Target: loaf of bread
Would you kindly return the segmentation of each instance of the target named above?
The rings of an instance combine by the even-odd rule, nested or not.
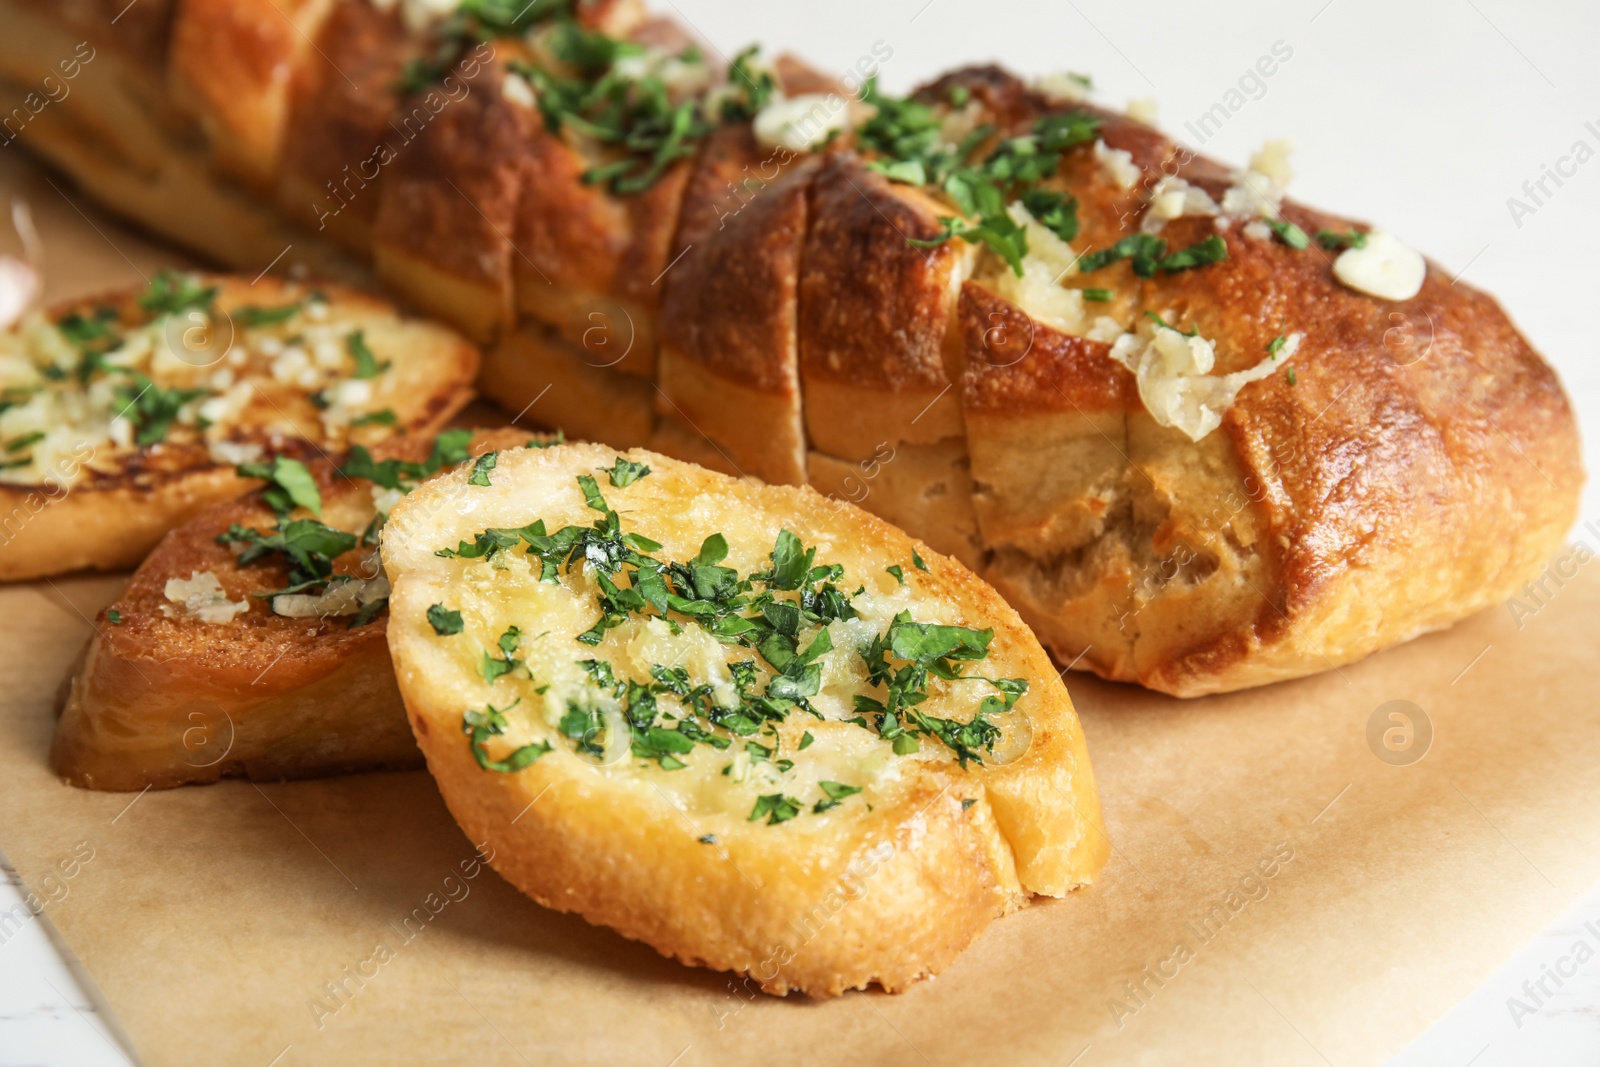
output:
[[[1384,232],[1284,200],[1288,164],[1273,147],[1236,169],[1197,156],[1141,121],[1086,104],[1068,77],[1028,84],[992,66],[951,73],[901,100],[878,91],[868,64],[838,79],[743,52],[724,69],[676,28],[628,1],[425,4],[402,0],[143,0],[138,35],[110,32],[115,0],[0,0],[13,31],[0,49],[0,77],[26,89],[85,38],[98,50],[68,97],[17,124],[15,137],[115,208],[206,253],[259,270],[289,245],[321,270],[372,269],[389,288],[488,344],[481,386],[512,412],[616,447],[642,445],[772,483],[807,484],[885,517],[982,573],[1015,605],[1061,663],[1187,697],[1334,668],[1501,601],[1537,571],[1570,529],[1582,477],[1574,418],[1558,380],[1497,305]]]
[[[65,780],[82,788],[129,791],[211,782],[236,775],[263,781],[422,765],[405,717],[386,644],[388,589],[376,548],[385,515],[402,496],[428,477],[487,452],[546,443],[523,430],[461,431],[392,439],[334,461],[280,458],[266,469],[268,488],[213,506],[171,531],[137,569],[124,590],[94,620],[95,632],[67,687],[51,750],[52,768]]]
[[[688,963],[748,973],[766,992],[829,995],[875,983],[893,992],[943,967],[992,921],[1036,895],[1059,896],[1093,879],[1110,854],[1081,729],[1059,675],[1018,615],[968,569],[850,504],[827,500],[808,488],[757,485],[646,451],[569,443],[545,449],[516,448],[429,481],[396,505],[383,532],[382,554],[392,590],[389,640],[401,693],[419,744],[446,803],[471,840],[488,842],[497,871],[542,905],[579,914]]]
[[[87,568],[118,569],[136,566],[171,527],[260,483],[239,472],[283,456],[300,461],[408,434],[432,434],[469,400],[479,358],[476,349],[452,329],[402,316],[390,303],[343,287],[161,271],[143,286],[32,314],[0,336],[0,579],[30,578]]]

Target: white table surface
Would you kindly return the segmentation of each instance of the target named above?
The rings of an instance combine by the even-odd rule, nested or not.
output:
[[[1102,103],[1154,98],[1164,128],[1200,147],[1184,130],[1236,86],[1242,73],[1281,41],[1293,53],[1204,144],[1205,154],[1240,163],[1265,138],[1289,136],[1297,143],[1295,198],[1382,224],[1476,286],[1493,291],[1559,371],[1589,433],[1584,449],[1589,470],[1600,468],[1600,356],[1594,310],[1600,276],[1600,68],[1591,55],[1600,38],[1600,4],[1575,0],[1534,4],[1497,0],[1255,0],[1223,5],[1161,0],[1131,4],[1105,0],[834,0],[762,5],[715,0],[650,0],[658,10],[679,15],[726,55],[754,40],[778,43],[826,69],[845,71],[877,45],[893,50],[881,73],[885,88],[896,92],[961,63],[994,60],[1026,75],[1068,69],[1092,74]],[[1407,1066],[1592,1065],[1600,1060],[1600,889],[1598,885],[1393,1062]],[[94,1067],[131,1062],[39,919],[28,918],[11,934],[0,924],[0,1066]],[[1600,486],[1589,484],[1577,538],[1600,550]],[[1559,186],[1548,177],[1537,201],[1522,188],[1558,164],[1568,172]],[[7,873],[0,890],[0,916],[22,905]],[[1548,994],[1531,1014],[1511,1002],[1532,1005],[1541,979]],[[1512,196],[1534,210],[1512,213]],[[1579,140],[1592,158],[1575,161]]]

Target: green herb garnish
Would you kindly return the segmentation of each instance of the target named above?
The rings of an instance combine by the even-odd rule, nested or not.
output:
[[[520,746],[501,760],[490,759],[484,747],[489,738],[503,734],[507,725],[503,710],[487,704],[484,711],[468,710],[463,717],[462,731],[469,736],[471,751],[482,769],[503,773],[517,773],[552,750],[552,746],[542,741]]]
[[[612,468],[599,468],[610,476],[610,484],[614,487],[625,487],[648,475],[651,471],[648,465],[632,461],[618,455]]]
[[[119,417],[126,417],[135,429],[135,441],[138,446],[145,446],[163,441],[184,406],[207,395],[204,389],[163,389],[142,373],[130,372],[130,382],[118,383],[114,396],[114,404],[119,410]]]
[[[524,661],[514,656],[519,646],[522,635],[520,628],[514,625],[503,632],[497,643],[501,656],[492,656],[487,650],[483,653],[480,669],[487,684],[492,684],[501,677],[525,666]]]
[[[781,794],[761,795],[756,802],[747,821],[754,821],[766,817],[769,825],[774,825],[794,818],[800,814],[801,808],[800,802],[790,797]]]
[[[154,315],[176,315],[191,309],[197,309],[210,314],[218,287],[203,287],[191,276],[170,270],[161,270],[152,278],[146,290],[137,300],[138,305],[144,310]]]
[[[826,799],[817,801],[812,809],[813,813],[821,813],[838,806],[841,801],[850,796],[858,794],[862,791],[861,787],[853,786],[831,781],[821,780],[818,785],[826,795]]]
[[[1204,240],[1179,251],[1168,254],[1165,239],[1141,233],[1128,235],[1109,247],[1083,255],[1078,262],[1080,273],[1091,273],[1122,260],[1129,261],[1133,272],[1140,277],[1152,277],[1158,272],[1173,273],[1228,259],[1226,244],[1220,236],[1213,234]]]
[[[1285,245],[1296,250],[1303,250],[1309,247],[1310,239],[1303,229],[1290,221],[1278,219],[1264,219],[1267,225]]]
[[[490,472],[497,466],[497,452],[490,451],[479,455],[474,462],[468,478],[468,484],[473,486],[486,487],[490,486]]]
[[[284,306],[273,308],[265,308],[253,306],[246,306],[235,309],[230,316],[236,324],[248,328],[257,328],[286,322],[300,312],[302,306],[298,301]]]
[[[459,610],[447,609],[441,604],[433,604],[426,610],[426,617],[436,634],[440,636],[448,636],[460,634],[464,627],[463,617]]]
[[[297,506],[305,508],[320,517],[321,513],[321,498],[315,479],[302,461],[277,455],[268,463],[241,464],[235,468],[239,477],[264,479],[269,483],[262,491],[263,499],[281,519]]]
[[[1331,251],[1348,247],[1361,248],[1365,247],[1367,242],[1367,234],[1351,229],[1344,232],[1340,232],[1327,229],[1320,229],[1315,236],[1316,241],[1325,249]]]
[[[346,347],[355,362],[353,377],[357,379],[371,379],[391,367],[391,361],[379,362],[364,338],[364,330],[355,330],[346,336]]]

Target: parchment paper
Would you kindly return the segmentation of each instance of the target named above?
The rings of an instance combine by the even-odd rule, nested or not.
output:
[[[727,975],[685,968],[607,931],[534,906],[480,865],[424,773],[380,774],[266,786],[239,783],[144,794],[96,794],[60,785],[45,765],[55,689],[122,579],[76,577],[0,590],[0,844],[149,1065],[453,1064],[1076,1064],[1370,1064],[1400,1049],[1600,877],[1600,715],[1592,698],[1600,630],[1600,570],[1569,561],[1539,595],[1334,673],[1252,692],[1185,702],[1069,674],[1091,747],[1116,853],[1095,887],[999,921],[945,973],[903,995],[858,994],[823,1003],[752,995]],[[161,262],[175,262],[3,159],[0,183],[34,197],[52,254],[52,298],[128,281]]]

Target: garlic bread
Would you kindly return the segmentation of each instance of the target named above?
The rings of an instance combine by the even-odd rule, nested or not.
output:
[[[54,771],[76,786],[105,790],[164,788],[237,776],[268,780],[420,765],[421,759],[406,723],[385,641],[387,589],[376,547],[384,513],[417,482],[488,451],[545,442],[513,429],[475,432],[466,429],[382,443],[370,452],[358,446],[341,465],[278,458],[264,470],[248,468],[243,473],[267,476],[267,488],[211,508],[170,532],[137,570],[124,591],[95,619],[95,634],[67,690],[50,755]]]
[[[535,901],[613,928],[688,963],[747,973],[769,992],[828,995],[874,983],[895,991],[943,967],[991,921],[1037,894],[1058,896],[1093,879],[1109,853],[1080,725],[1057,673],[1018,616],[965,567],[860,510],[801,488],[760,486],[641,450],[574,444],[500,453],[492,469],[457,470],[427,483],[395,506],[382,538],[391,589],[389,639],[399,685],[420,747],[450,809],[472,840],[492,843],[496,869]]]
[[[105,47],[66,102],[32,120],[20,140],[112,206],[225,262],[263,264],[290,243],[323,273],[356,258],[409,300],[493,346],[482,389],[509,409],[619,448],[641,445],[733,473],[801,485],[856,503],[972,566],[1006,595],[1061,663],[1188,697],[1335,668],[1503,601],[1536,575],[1572,528],[1583,474],[1575,416],[1558,378],[1495,302],[1379,228],[1294,203],[1283,142],[1233,166],[1198,155],[1139,117],[1093,103],[1087,83],[1064,74],[1026,81],[994,65],[961,68],[897,97],[874,80],[893,50],[880,42],[836,80],[748,48],[722,60],[635,0],[582,3],[370,3],[365,0],[194,0],[123,19],[140,47]],[[0,0],[14,33],[0,39],[0,80],[32,87],[79,41],[80,14],[108,6]],[[164,79],[149,72],[166,40]]]
[[[449,329],[401,317],[391,304],[353,291],[279,281],[161,272],[141,289],[85,300],[29,317],[0,337],[0,580],[29,578],[87,568],[114,569],[136,565],[167,531],[208,506],[257,484],[235,474],[235,466],[281,455],[304,459],[405,434],[431,434],[468,400],[478,361],[477,350]]]

